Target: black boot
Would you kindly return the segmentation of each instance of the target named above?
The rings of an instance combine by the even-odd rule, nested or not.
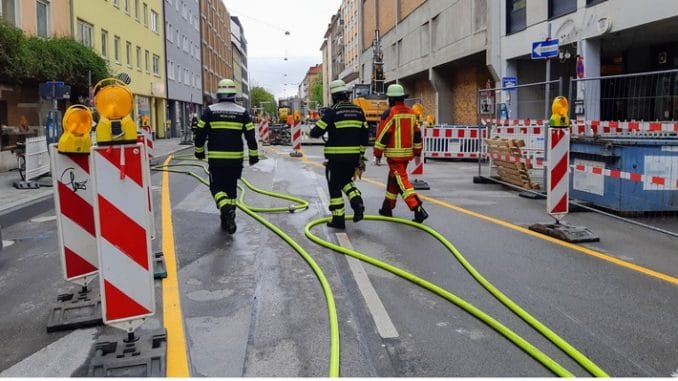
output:
[[[226,205],[221,208],[221,228],[230,234],[235,234],[237,227],[235,221],[235,205]]]
[[[351,206],[354,212],[353,218],[353,222],[357,222],[363,219],[364,217],[364,212],[365,208],[362,199],[359,197],[357,197],[352,200],[351,201]]]
[[[414,211],[414,217],[413,221],[416,222],[421,223],[426,219],[428,218],[428,214],[420,204]]]
[[[378,210],[378,212],[381,216],[392,217],[392,210],[389,202],[385,200],[382,205],[382,208]]]
[[[332,220],[329,222],[327,222],[327,226],[332,228],[341,229],[345,229],[345,221],[344,216],[332,216]]]

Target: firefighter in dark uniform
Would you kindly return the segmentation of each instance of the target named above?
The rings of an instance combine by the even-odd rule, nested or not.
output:
[[[229,79],[222,79],[218,85],[217,96],[218,102],[208,107],[203,113],[196,126],[194,139],[195,149],[195,157],[202,160],[207,156],[210,175],[210,189],[221,215],[221,228],[231,234],[236,232],[235,214],[237,191],[237,181],[241,177],[243,166],[243,143],[242,134],[246,137],[248,148],[249,164],[254,165],[259,161],[258,150],[253,123],[248,112],[242,107],[235,103],[237,91],[235,82]],[[204,146],[207,139],[207,154]]]
[[[330,197],[329,209],[332,215],[332,220],[326,224],[330,227],[341,229],[345,229],[345,210],[342,192],[346,194],[353,210],[353,221],[357,222],[363,219],[365,209],[361,193],[352,180],[357,169],[360,174],[365,168],[365,153],[368,142],[368,127],[364,113],[360,108],[349,101],[349,92],[344,82],[340,80],[330,82],[330,91],[334,105],[326,111],[310,132],[311,137],[317,138],[323,136],[327,131],[328,137],[324,149],[324,153],[327,160],[326,172]]]

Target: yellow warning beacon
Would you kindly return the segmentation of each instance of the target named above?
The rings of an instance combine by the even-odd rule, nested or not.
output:
[[[97,145],[107,145],[116,144],[135,143],[137,138],[137,131],[136,126],[131,116],[133,105],[133,98],[132,93],[128,86],[123,82],[115,78],[107,78],[96,84],[94,89],[96,94],[94,100],[95,106],[100,116],[96,131]]]
[[[561,96],[557,96],[554,100],[552,104],[552,115],[549,121],[550,127],[570,127],[570,120],[568,115],[569,111],[569,105],[568,101],[565,97]]]
[[[62,122],[64,131],[59,140],[57,146],[58,153],[79,153],[90,154],[91,140],[90,134],[93,119],[91,111],[85,105],[73,105],[66,110]]]

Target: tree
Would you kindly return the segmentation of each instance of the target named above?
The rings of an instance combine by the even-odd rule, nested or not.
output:
[[[81,44],[71,38],[55,38],[27,37],[23,35],[22,31],[10,25],[0,22],[0,82],[8,84],[16,84],[36,86],[41,82],[56,80],[62,81],[71,86],[71,93],[72,99],[77,99],[81,95],[86,97],[88,93],[88,72],[92,72],[92,79],[94,83],[111,75],[105,61],[97,53]]]
[[[274,115],[276,111],[276,102],[274,96],[263,87],[255,86],[250,89],[250,95],[251,103],[252,107],[263,107],[265,112]]]
[[[320,74],[312,81],[309,92],[309,100],[312,102],[316,102],[314,108],[317,109],[323,106],[323,78],[322,73],[318,73]]]

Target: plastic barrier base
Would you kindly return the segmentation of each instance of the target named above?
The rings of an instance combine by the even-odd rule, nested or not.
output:
[[[595,242],[600,241],[600,238],[593,233],[590,229],[582,226],[574,226],[561,223],[557,223],[555,224],[534,224],[528,227],[529,229],[570,243]]]
[[[17,189],[38,189],[41,187],[40,186],[37,182],[33,181],[14,181],[13,186]]]
[[[417,179],[414,179],[414,181],[412,181],[413,188],[416,190],[430,190],[430,186],[429,185],[426,181]]]
[[[69,330],[103,324],[101,308],[101,298],[97,295],[93,295],[92,289],[84,288],[76,294],[71,293],[59,295],[56,303],[53,307],[48,319],[47,328],[47,332],[53,332],[63,330]]]
[[[303,154],[301,152],[294,150],[296,151],[294,151],[290,153],[289,152],[289,156],[294,157],[303,157]]]
[[[154,279],[159,279],[166,278],[167,274],[166,267],[164,259],[164,255],[162,251],[159,251],[154,253]]]
[[[125,339],[103,338],[95,344],[95,353],[88,372],[88,377],[166,377],[167,360],[167,334],[165,329],[160,329],[138,335],[130,332]]]

